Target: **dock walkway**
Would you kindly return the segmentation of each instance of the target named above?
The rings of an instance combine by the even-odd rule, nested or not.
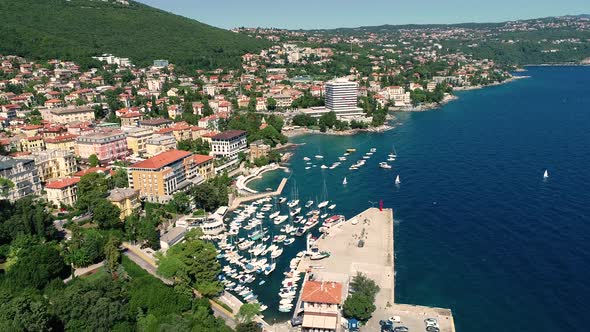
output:
[[[242,196],[237,197],[233,199],[229,207],[229,211],[234,210],[241,204],[245,202],[251,201],[266,197],[273,196],[277,196],[281,195],[284,188],[289,178],[283,178],[280,183],[276,190],[272,192],[267,192],[248,195]]]

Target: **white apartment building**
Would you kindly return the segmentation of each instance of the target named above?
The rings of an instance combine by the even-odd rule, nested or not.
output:
[[[357,106],[358,98],[358,83],[349,81],[343,78],[339,78],[332,81],[327,82],[325,86],[326,92],[326,99],[325,101],[327,110],[334,111],[339,116],[356,116],[363,115],[362,109]]]
[[[246,132],[239,130],[229,130],[218,134],[212,137],[211,146],[211,154],[216,157],[235,159],[238,157],[239,152],[245,151],[247,148]]]

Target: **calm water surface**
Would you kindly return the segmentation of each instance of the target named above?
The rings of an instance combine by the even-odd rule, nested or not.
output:
[[[525,74],[532,77],[498,87],[458,93],[460,99],[436,111],[396,115],[395,130],[380,134],[362,134],[350,137],[306,136],[295,139],[301,145],[291,162],[292,176],[285,190],[288,197],[296,185],[301,200],[320,198],[325,180],[330,198],[338,205],[336,211],[350,217],[381,200],[395,211],[396,297],[397,302],[447,307],[453,310],[458,331],[476,332],[499,328],[504,331],[588,331],[590,287],[590,153],[590,67],[533,67]],[[277,305],[282,270],[288,265],[288,256],[304,247],[300,239],[282,256],[273,279],[259,289],[261,300],[270,306]],[[302,157],[322,154],[328,166],[344,153],[345,148],[357,148],[357,154],[335,170],[320,170],[321,162],[313,161],[317,166],[307,171]],[[373,146],[378,151],[359,171],[349,171],[348,166]],[[251,185],[258,189],[276,186],[285,173],[276,172]],[[378,162],[384,161],[395,145],[398,156],[391,171],[377,168]],[[270,310],[264,314],[270,318],[286,318]],[[394,178],[399,173],[403,184],[394,186]],[[544,182],[542,175],[546,168],[551,177]],[[347,186],[341,185],[345,175],[349,181]]]

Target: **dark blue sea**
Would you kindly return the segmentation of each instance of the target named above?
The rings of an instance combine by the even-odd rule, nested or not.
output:
[[[530,67],[525,74],[532,77],[503,85],[474,91],[458,92],[459,99],[437,110],[418,113],[396,113],[395,129],[384,133],[342,137],[313,135],[296,138],[295,142],[304,144],[297,149],[291,161],[292,176],[284,192],[287,197],[296,185],[301,200],[320,198],[325,180],[330,198],[338,205],[335,211],[350,217],[379,201],[395,210],[396,289],[396,302],[452,308],[458,332],[492,331],[589,331],[590,308],[590,67]],[[275,278],[260,288],[262,302],[271,305],[276,304],[280,277],[275,271]],[[357,154],[335,170],[320,170],[322,162],[328,166],[344,153],[346,148],[357,148]],[[285,173],[276,172],[251,185],[259,189],[276,186]],[[378,150],[365,166],[355,172],[347,168],[373,146]],[[395,145],[398,157],[391,170],[379,169],[377,164],[387,158]],[[305,171],[303,156],[325,155],[324,162],[312,161],[317,166]],[[288,265],[288,253],[282,256],[277,271]],[[278,316],[270,310],[264,314],[271,319],[288,317]],[[293,245],[292,253],[304,247],[300,240]],[[399,187],[393,184],[398,173],[402,182]],[[551,176],[545,181],[542,176],[546,168]],[[345,175],[349,181],[347,186],[341,185]]]

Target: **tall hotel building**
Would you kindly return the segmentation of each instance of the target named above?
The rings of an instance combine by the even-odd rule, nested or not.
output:
[[[358,96],[358,83],[350,81],[344,78],[340,78],[327,82],[325,87],[326,91],[326,108],[330,111],[334,111],[339,116],[354,116],[363,115],[362,109],[357,106]]]

